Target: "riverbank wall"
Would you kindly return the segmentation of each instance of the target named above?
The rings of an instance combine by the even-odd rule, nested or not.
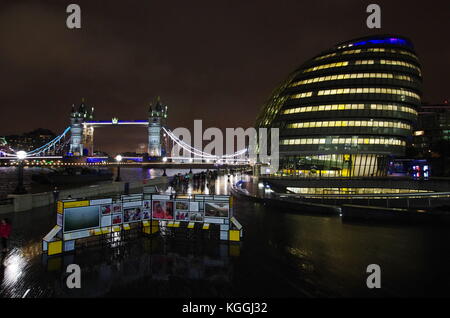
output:
[[[168,177],[158,177],[153,179],[147,179],[143,181],[127,182],[112,182],[86,186],[64,190],[60,190],[59,195],[60,200],[66,199],[70,196],[73,198],[82,198],[93,197],[103,195],[123,193],[127,184],[130,191],[135,191],[146,186],[154,185],[160,187],[165,187],[168,182]],[[16,195],[7,195],[13,201],[9,204],[0,205],[0,214],[25,211],[36,208],[50,205],[54,203],[54,196],[53,192],[45,192],[41,193]]]

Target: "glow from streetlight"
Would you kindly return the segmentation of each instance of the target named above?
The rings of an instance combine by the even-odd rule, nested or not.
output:
[[[168,158],[167,160],[167,157],[163,157],[162,160],[163,162],[167,162]]]
[[[22,160],[26,158],[27,157],[27,153],[24,151],[18,151],[17,153],[16,151],[16,155],[19,160]]]
[[[117,162],[121,162],[123,158],[120,154],[116,156],[115,159]]]

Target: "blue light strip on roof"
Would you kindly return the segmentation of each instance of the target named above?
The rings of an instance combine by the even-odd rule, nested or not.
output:
[[[412,44],[406,40],[405,39],[395,38],[385,38],[381,39],[372,39],[364,41],[353,43],[353,46],[363,45],[372,44],[386,44],[403,45],[412,47]]]

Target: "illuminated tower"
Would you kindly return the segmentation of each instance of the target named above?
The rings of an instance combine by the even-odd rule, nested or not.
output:
[[[167,117],[167,111],[168,109],[166,105],[162,105],[159,96],[155,103],[150,105],[149,112],[148,138],[148,153],[150,157],[161,157],[161,129],[162,125]]]
[[[71,131],[70,148],[70,153],[76,156],[83,156],[83,124],[86,119],[88,115],[85,106],[83,101],[77,111],[73,103],[70,120]]]

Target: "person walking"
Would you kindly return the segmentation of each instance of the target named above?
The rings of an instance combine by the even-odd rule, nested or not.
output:
[[[2,252],[5,253],[7,252],[8,248],[8,241],[11,231],[11,226],[8,219],[4,218],[6,219],[2,219],[0,223],[0,235],[2,248]]]
[[[54,202],[57,202],[59,198],[59,192],[58,187],[55,186],[53,192]]]

